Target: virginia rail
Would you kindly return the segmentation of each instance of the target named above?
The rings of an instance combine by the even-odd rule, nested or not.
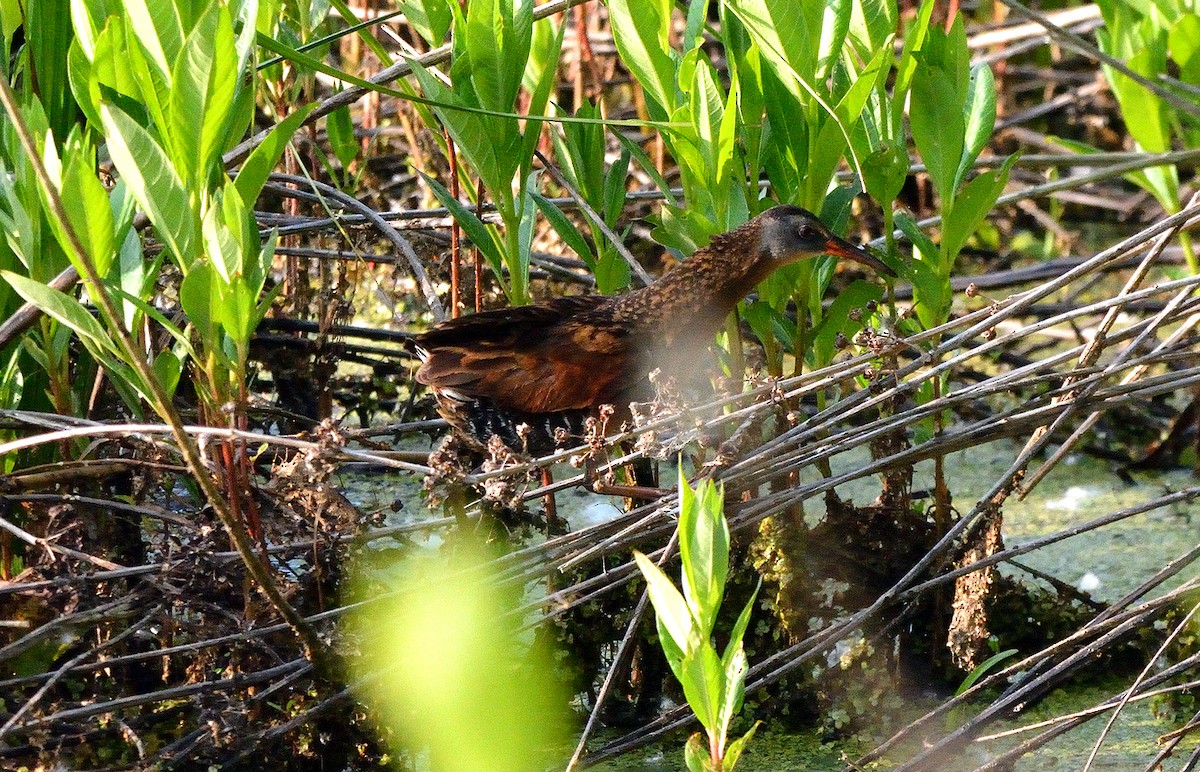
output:
[[[510,450],[528,456],[540,456],[557,448],[580,444],[588,417],[598,416],[600,405],[613,405],[612,427],[629,416],[629,402],[653,399],[650,371],[657,368],[670,375],[697,370],[707,346],[737,303],[776,268],[823,253],[856,261],[891,277],[896,274],[877,258],[833,234],[815,215],[797,206],[782,205],[771,208],[733,231],[713,237],[712,242],[649,286],[617,296],[579,296],[558,298],[542,304],[487,311],[447,321],[414,338],[421,364],[415,379],[433,389],[441,415],[472,444],[485,444],[496,435]]]

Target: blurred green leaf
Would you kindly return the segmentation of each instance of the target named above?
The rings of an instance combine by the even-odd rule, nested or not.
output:
[[[343,105],[326,116],[326,132],[331,148],[344,169],[346,168],[359,156],[360,144],[356,136],[348,105]]]
[[[1171,57],[1179,67],[1180,79],[1193,85],[1200,86],[1200,16],[1195,12],[1188,12],[1181,15],[1172,25],[1168,34],[1168,49]]]
[[[696,732],[691,734],[685,746],[685,763],[689,772],[723,772],[712,763],[703,733]]]
[[[353,661],[354,670],[381,722],[395,732],[396,744],[424,757],[429,768],[441,772],[517,772],[563,766],[556,755],[566,740],[567,694],[554,676],[554,663],[547,652],[516,633],[517,595],[502,588],[502,580],[490,569],[488,550],[467,540],[456,540],[449,560],[441,556],[413,556],[388,572],[395,578],[387,584],[404,589],[396,597],[380,599],[376,590],[364,582],[360,594],[374,596],[354,614],[352,630],[362,654]]]
[[[733,770],[750,739],[754,736],[762,721],[755,721],[751,727],[745,734],[731,742],[727,748],[724,763],[725,772],[729,772]]]
[[[173,350],[168,348],[161,351],[155,356],[152,367],[155,377],[162,386],[168,395],[173,395],[176,389],[182,373],[183,363]]]

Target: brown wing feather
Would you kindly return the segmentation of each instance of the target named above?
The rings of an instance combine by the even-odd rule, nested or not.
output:
[[[546,304],[482,313],[447,322],[416,338],[416,345],[427,353],[416,377],[419,382],[435,388],[449,388],[469,397],[485,397],[506,408],[533,414],[587,408],[608,402],[618,403],[630,388],[630,374],[637,366],[635,350],[625,340],[631,330],[619,324],[595,324],[605,321],[603,309],[610,299],[596,296],[562,298]]]

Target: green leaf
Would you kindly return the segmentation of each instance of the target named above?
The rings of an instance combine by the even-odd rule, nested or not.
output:
[[[917,52],[920,51],[931,29],[931,18],[936,2],[924,2],[919,5],[918,15],[915,21],[905,32],[901,54],[896,64],[896,74],[893,98],[897,115],[901,114],[909,93],[917,64]]]
[[[854,335],[864,326],[862,320],[854,321],[851,317],[851,310],[863,308],[868,302],[882,300],[883,290],[877,283],[862,281],[854,281],[843,290],[837,294],[818,327],[813,332],[813,356],[818,368],[831,362],[835,354],[837,337],[840,332],[846,339],[853,339]]]
[[[189,320],[194,327],[200,340],[204,341],[207,349],[214,352],[221,352],[221,346],[217,344],[220,330],[221,300],[217,284],[219,280],[211,264],[206,261],[197,262],[181,282],[179,291],[180,303]]]
[[[607,4],[614,40],[622,61],[643,89],[648,99],[648,106],[653,117],[660,120],[673,114],[679,104],[676,87],[676,55],[670,46],[671,17],[674,4],[671,0],[610,0]]]
[[[818,48],[817,68],[815,72],[816,79],[821,80],[826,79],[840,56],[850,27],[854,4],[848,0],[831,0],[823,4],[821,35]]]
[[[503,283],[503,269],[504,263],[503,254],[488,228],[475,214],[464,207],[462,203],[452,196],[449,191],[432,177],[420,172],[422,176],[442,205],[446,207],[462,228],[470,241],[484,254],[497,277]]]
[[[448,0],[403,0],[400,5],[407,21],[429,45],[435,47],[441,45],[444,41],[452,23],[452,15]]]
[[[595,271],[596,265],[596,258],[583,236],[575,226],[558,207],[544,197],[537,193],[532,193],[532,197],[539,209],[568,248],[586,262],[591,270]]]
[[[532,0],[469,0],[466,22],[466,51],[470,61],[472,82],[481,106],[491,110],[506,112],[512,111],[529,55],[532,37]]]
[[[804,90],[791,75],[800,73],[809,75],[811,81],[820,81],[819,67],[823,41],[827,56],[833,47],[839,23],[833,23],[829,29],[829,39],[822,41],[822,37],[827,30],[824,18],[828,5],[821,3],[796,3],[792,0],[731,0],[729,6],[761,49],[764,60],[797,101],[804,101]],[[848,7],[850,3],[838,3],[838,7]],[[828,59],[823,63],[827,68],[830,63]]]
[[[720,732],[720,712],[724,696],[723,671],[720,660],[711,644],[702,640],[693,648],[685,652],[681,668],[684,675],[680,680],[687,702],[700,722],[710,734]]]
[[[668,634],[671,642],[686,657],[689,647],[689,640],[695,640],[695,624],[686,602],[679,591],[661,569],[640,552],[635,550],[633,554],[639,569],[647,582],[650,599],[655,609],[657,618]]]
[[[978,680],[981,677],[1003,661],[1010,658],[1018,653],[1018,649],[1009,649],[995,654],[979,665],[966,677],[955,692],[956,697],[961,695],[971,688]]]
[[[1130,133],[1140,146],[1148,152],[1167,152],[1170,148],[1170,132],[1165,108],[1160,98],[1148,89],[1123,74],[1112,71],[1109,77],[1120,103],[1122,116],[1125,120]],[[1127,63],[1130,68],[1143,74],[1156,72],[1156,68],[1152,63],[1153,51],[1145,50],[1133,56]]]
[[[153,0],[124,0],[123,6],[130,23],[131,30],[139,42],[140,48],[146,52],[146,61],[153,65],[163,80],[169,82],[173,62],[177,61],[184,43],[185,33],[183,23],[177,12],[176,3]]]
[[[36,306],[49,316],[74,331],[93,353],[115,355],[116,349],[100,322],[76,299],[37,281],[11,271],[3,270],[0,274],[24,300]]]
[[[614,132],[615,136],[622,146],[631,156],[664,196],[668,205],[677,206],[678,202],[673,193],[671,187],[659,171],[654,163],[638,144],[621,132]]]
[[[173,395],[180,379],[183,364],[179,357],[169,348],[159,352],[152,364],[152,369],[158,382],[163,386],[168,395]]]
[[[221,282],[227,285],[234,283],[241,275],[243,253],[236,237],[222,217],[223,213],[219,198],[208,212],[204,220],[202,228],[206,256],[216,270]]]
[[[744,695],[745,680],[748,670],[748,665],[743,645],[740,641],[735,645],[731,645],[722,659],[722,675],[724,687],[719,713],[720,722],[719,729],[722,736],[726,735],[729,725],[742,707]]]
[[[919,320],[926,330],[936,326],[947,320],[952,298],[948,270],[943,271],[940,252],[929,237],[922,231],[907,213],[898,210],[895,214],[895,223],[914,245],[914,259],[908,266],[908,276],[913,284],[915,308]]]
[[[174,340],[177,347],[187,356],[196,360],[198,356],[186,334],[160,311],[148,302],[119,288],[112,288],[112,292],[124,302],[136,307],[140,312],[145,314],[162,327]]]
[[[455,142],[461,158],[465,156],[499,204],[512,199],[512,180],[522,162],[522,139],[517,119],[435,107],[435,112]],[[470,106],[465,99],[444,86],[424,68],[413,62],[413,72],[426,95],[431,99],[445,104]]]
[[[557,69],[565,29],[565,25],[554,27],[549,16],[535,24],[534,47],[528,60],[525,79],[531,96],[527,114],[538,115],[544,112],[551,94],[558,82]],[[521,170],[527,177],[531,166],[533,157],[542,133],[543,121],[528,119],[522,137],[521,156]]]
[[[237,190],[243,201],[251,206],[256,202],[263,186],[274,168],[292,136],[317,105],[306,105],[290,114],[273,128],[250,154],[242,165],[236,179]]]
[[[359,156],[360,144],[356,137],[348,106],[343,105],[326,116],[326,131],[329,143],[335,155],[345,169]]]
[[[118,253],[118,258],[113,271],[106,279],[113,294],[129,295],[137,298],[143,295],[148,297],[154,292],[154,284],[161,267],[163,256],[161,251],[151,260],[147,260],[136,232],[127,230]],[[122,302],[123,319],[127,330],[137,329],[137,314],[140,308],[129,302]]]
[[[229,63],[235,60],[232,29],[227,12],[222,14],[220,6],[209,5],[196,26],[185,40],[180,54],[173,62],[171,86],[167,103],[168,131],[161,132],[176,171],[202,185],[206,182],[219,147],[218,140],[224,141],[224,120],[230,109],[237,80],[229,70]]]
[[[1200,15],[1193,12],[1181,15],[1173,24],[1168,33],[1168,48],[1171,58],[1177,63],[1180,73],[1180,80],[1195,85],[1200,85]]]
[[[113,208],[107,192],[95,174],[94,149],[84,141],[77,128],[71,134],[63,149],[65,156],[65,167],[62,171],[56,182],[71,228],[80,241],[97,273],[102,277],[108,274],[116,255]],[[51,219],[51,224],[62,248],[82,275],[87,272],[78,264],[75,250],[68,241],[60,223]],[[50,160],[53,153],[53,143],[47,142],[45,146],[48,171],[55,166]]]
[[[685,746],[685,763],[689,772],[722,772],[712,762],[705,737],[702,733],[696,732],[690,736]]]
[[[760,299],[743,305],[742,316],[755,334],[764,345],[772,347],[779,346],[786,350],[794,349],[795,324],[769,303]]]
[[[109,104],[101,104],[101,114],[110,154],[124,181],[142,209],[146,211],[159,237],[180,262],[180,266],[185,272],[197,256],[196,241],[196,225],[187,192],[165,153],[146,130],[131,119],[124,111]]]
[[[918,63],[912,87],[910,121],[914,141],[926,166],[933,185],[941,200],[944,211],[950,209],[954,201],[954,182],[959,163],[964,153],[964,127],[962,106],[946,97],[956,92],[955,85],[944,71],[923,63]]]
[[[982,173],[969,182],[963,189],[953,210],[946,213],[943,224],[942,255],[948,271],[952,270],[956,258],[966,241],[975,231],[990,211],[1003,190],[1008,178],[1010,168],[1016,158],[1015,154],[1009,158],[1001,168]]]
[[[32,0],[22,3],[24,10],[24,45],[28,61],[27,68],[36,83],[36,92],[43,104],[50,127],[60,141],[66,136],[75,122],[78,113],[77,106],[71,95],[67,70],[68,52],[73,36],[71,26],[63,21],[70,15],[68,0]],[[6,44],[12,45],[12,38],[5,38]]]
[[[623,150],[618,159],[603,177],[601,214],[607,224],[611,226],[617,222],[624,208],[627,192],[626,188],[630,155],[627,150]]]
[[[551,137],[555,147],[555,154],[563,174],[585,200],[594,205],[606,182],[604,157],[606,151],[604,129],[599,123],[561,123],[561,133],[552,130]],[[600,112],[592,102],[586,102],[576,110],[575,117],[591,120],[600,117]]]
[[[698,490],[694,491],[688,483],[681,467],[679,471],[678,487],[680,499],[679,533],[682,564],[683,593],[699,626],[702,639],[710,636],[722,600],[728,567],[729,535],[722,511],[723,497],[711,480],[701,480]]]
[[[989,141],[993,133],[996,115],[996,95],[994,77],[989,66],[981,63],[972,70],[967,92],[967,99],[964,107],[965,117],[964,152],[957,169],[953,189],[958,189],[970,168],[979,154]]]
[[[761,721],[755,721],[751,728],[742,736],[729,744],[726,749],[724,760],[724,768],[723,772],[732,772],[745,748],[746,745],[755,734],[757,730],[762,723]]]
[[[885,202],[886,207],[899,196],[907,177],[908,167],[908,156],[901,144],[889,141],[883,144],[879,149],[868,155],[862,161],[863,181],[868,193],[878,202]]]
[[[737,647],[741,645],[753,611],[757,595],[761,588],[762,582],[760,577],[753,592],[741,612],[730,633],[729,641],[722,657],[722,666],[728,668],[728,663]]]
[[[897,29],[897,3],[886,0],[861,0],[861,14],[852,14],[852,19],[850,32],[851,38],[857,42],[861,53],[868,55],[874,51],[891,50],[889,38]],[[912,33],[911,27],[906,33],[906,37]]]

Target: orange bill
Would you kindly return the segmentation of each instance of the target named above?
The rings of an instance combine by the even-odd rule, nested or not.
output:
[[[840,259],[848,259],[870,267],[880,274],[890,277],[897,277],[896,272],[880,260],[862,248],[854,245],[844,239],[834,236],[827,240],[824,246],[824,252]]]

